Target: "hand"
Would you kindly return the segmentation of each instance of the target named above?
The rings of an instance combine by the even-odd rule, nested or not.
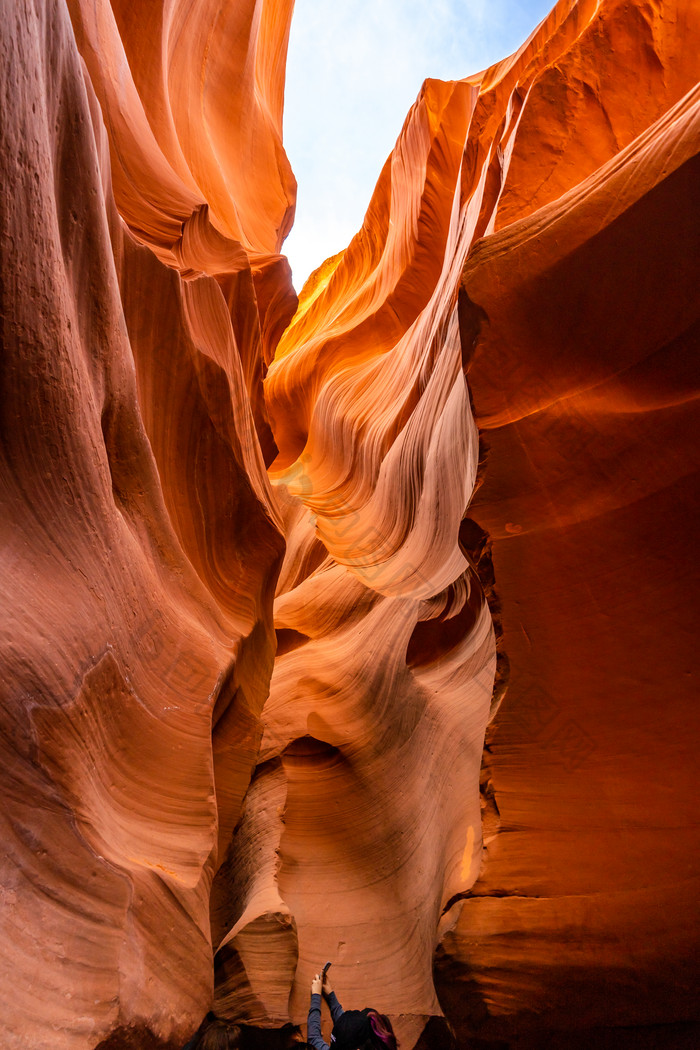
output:
[[[311,983],[311,994],[321,994],[323,989],[323,973],[317,973]]]
[[[328,975],[327,971],[322,974],[323,979],[323,983],[322,990],[324,996],[329,996],[333,992],[333,988]]]

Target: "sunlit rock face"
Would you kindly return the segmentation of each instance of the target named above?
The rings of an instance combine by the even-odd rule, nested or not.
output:
[[[280,454],[270,470],[285,516],[287,549],[274,608],[279,647],[264,719],[261,760],[280,759],[289,780],[277,885],[296,922],[299,962],[290,1007],[296,1021],[308,1010],[308,984],[321,957],[334,959],[334,979],[348,1004],[370,1002],[395,1016],[409,1045],[430,1015],[440,1012],[430,972],[441,914],[448,901],[469,888],[478,874],[481,848],[478,782],[484,731],[493,695],[496,655],[491,613],[459,532],[478,472],[478,441],[462,367],[457,292],[470,236],[469,203],[461,192],[464,144],[477,92],[470,84],[426,83],[379,181],[363,230],[344,254],[326,263],[307,285],[294,320],[283,336],[266,382],[267,401]]]
[[[179,1046],[207,1011],[268,1029],[305,1020],[311,975],[328,957],[344,1006],[372,1005],[392,1015],[404,1048],[449,1045],[443,1011],[460,1046],[639,1046],[653,1024],[682,1040],[693,1017],[694,916],[698,885],[693,740],[697,565],[692,523],[697,504],[698,183],[700,18],[688,3],[561,2],[516,56],[459,83],[427,81],[380,176],[360,233],[310,278],[297,305],[281,246],[292,221],[295,186],[281,143],[285,51],[292,3],[257,0],[151,3],[21,0],[2,18],[3,322],[2,419],[3,593],[3,1045],[15,1050]],[[508,683],[511,678],[482,763],[484,734]]]

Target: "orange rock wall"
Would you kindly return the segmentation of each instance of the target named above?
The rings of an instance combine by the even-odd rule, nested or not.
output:
[[[115,13],[106,5],[73,9],[78,38],[93,72],[85,70],[64,4],[14,4],[2,21],[2,63],[6,104],[2,106],[3,230],[2,556],[4,937],[2,999],[3,1046],[25,1049],[94,1047],[113,1029],[130,1024],[182,1042],[212,1002],[213,972],[208,898],[221,843],[227,847],[256,761],[275,648],[271,602],[285,544],[264,465],[265,418],[255,418],[255,390],[260,388],[264,331],[295,297],[275,250],[290,203],[280,185],[271,186],[269,201],[236,202],[247,246],[216,228],[167,127],[159,153],[144,113],[115,29]],[[272,60],[287,37],[253,12],[258,44],[268,31],[277,42],[261,56],[257,77],[270,91],[255,134],[265,165],[278,155],[282,66]],[[177,21],[193,9],[184,4],[170,12],[172,36],[188,40],[188,61],[198,67],[194,40]],[[257,305],[253,286],[278,267],[277,299],[267,290],[268,314]],[[139,36],[145,65],[161,50],[153,27]],[[243,302],[233,326],[226,294]]]
[[[358,236],[310,277],[297,305],[281,246],[292,220],[295,186],[281,143],[284,61],[292,5],[285,2],[20,2],[2,19],[2,264],[3,750],[5,954],[1,986],[4,1045],[13,1050],[93,1050],[112,1032],[111,1045],[178,1046],[211,1005],[224,1017],[268,1028],[305,1020],[310,976],[326,957],[345,1006],[372,1004],[392,1015],[404,1046],[445,1046],[450,1037],[433,1019],[444,1011],[460,1046],[627,1045],[644,1045],[644,1026],[693,1023],[695,938],[694,639],[698,281],[697,163],[700,99],[695,85],[700,19],[689,3],[561,1],[516,55],[463,82],[426,81],[382,172]],[[490,731],[482,770],[483,735],[507,687],[506,699]]]
[[[462,1041],[535,1047],[690,1047],[697,1041],[698,816],[693,757],[699,727],[696,708],[698,563],[694,535],[699,498],[697,430],[699,281],[698,202],[700,95],[685,44],[696,50],[700,23],[693,5],[643,5],[636,13],[611,5],[598,13],[572,50],[576,79],[585,74],[590,111],[610,113],[616,148],[603,153],[597,121],[583,116],[569,80],[549,101],[578,138],[578,149],[598,161],[594,170],[563,176],[554,198],[523,199],[470,253],[462,278],[477,335],[468,376],[488,456],[483,483],[471,511],[492,538],[493,563],[503,610],[503,644],[512,664],[509,694],[490,733],[484,772],[495,831],[480,878],[438,953],[436,976],[439,999]],[[634,66],[634,83],[626,67],[603,75],[611,54]],[[534,128],[527,126],[533,154],[542,143]]]
[[[383,172],[363,230],[343,256],[325,264],[305,288],[299,311],[282,337],[266,381],[266,397],[279,454],[270,471],[288,542],[274,606],[279,649],[263,718],[258,785],[261,797],[283,789],[284,818],[273,835],[268,812],[250,813],[234,839],[232,870],[238,853],[279,851],[278,865],[249,872],[243,902],[217,953],[216,1011],[236,1018],[245,998],[247,1019],[258,1024],[306,1020],[309,983],[321,960],[334,959],[333,977],[348,1005],[370,1002],[394,1016],[405,1043],[412,1045],[429,1017],[440,1013],[431,975],[441,911],[454,896],[467,890],[478,875],[481,845],[478,781],[484,730],[490,711],[496,660],[494,632],[483,589],[460,539],[460,527],[476,478],[479,445],[461,364],[457,292],[469,235],[468,215],[459,195],[463,145],[476,93],[469,84],[428,83],[407,120],[392,158]],[[270,986],[270,973],[296,973],[291,991]]]

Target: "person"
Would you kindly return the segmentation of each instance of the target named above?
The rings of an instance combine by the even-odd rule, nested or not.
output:
[[[311,999],[307,1024],[307,1042],[315,1050],[398,1050],[398,1044],[389,1019],[384,1015],[371,1008],[344,1011],[336,996],[326,970],[315,975],[311,985]],[[321,1032],[321,1012],[322,994],[326,997],[330,1009],[333,1026],[330,1046],[323,1040]]]

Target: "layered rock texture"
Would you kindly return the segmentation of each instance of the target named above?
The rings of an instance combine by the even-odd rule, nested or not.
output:
[[[0,1013],[7,1050],[179,1047],[208,1010],[266,1031],[304,1022],[311,975],[327,957],[344,1006],[372,1005],[392,1016],[403,1047],[677,1047],[697,1045],[698,956],[697,653],[700,270],[700,10],[683,0],[562,0],[515,56],[458,83],[427,80],[383,169],[358,236],[310,277],[297,303],[282,245],[292,221],[296,186],[281,143],[285,53],[293,0],[21,0],[5,3],[0,20],[3,352],[1,378],[3,952]]]

